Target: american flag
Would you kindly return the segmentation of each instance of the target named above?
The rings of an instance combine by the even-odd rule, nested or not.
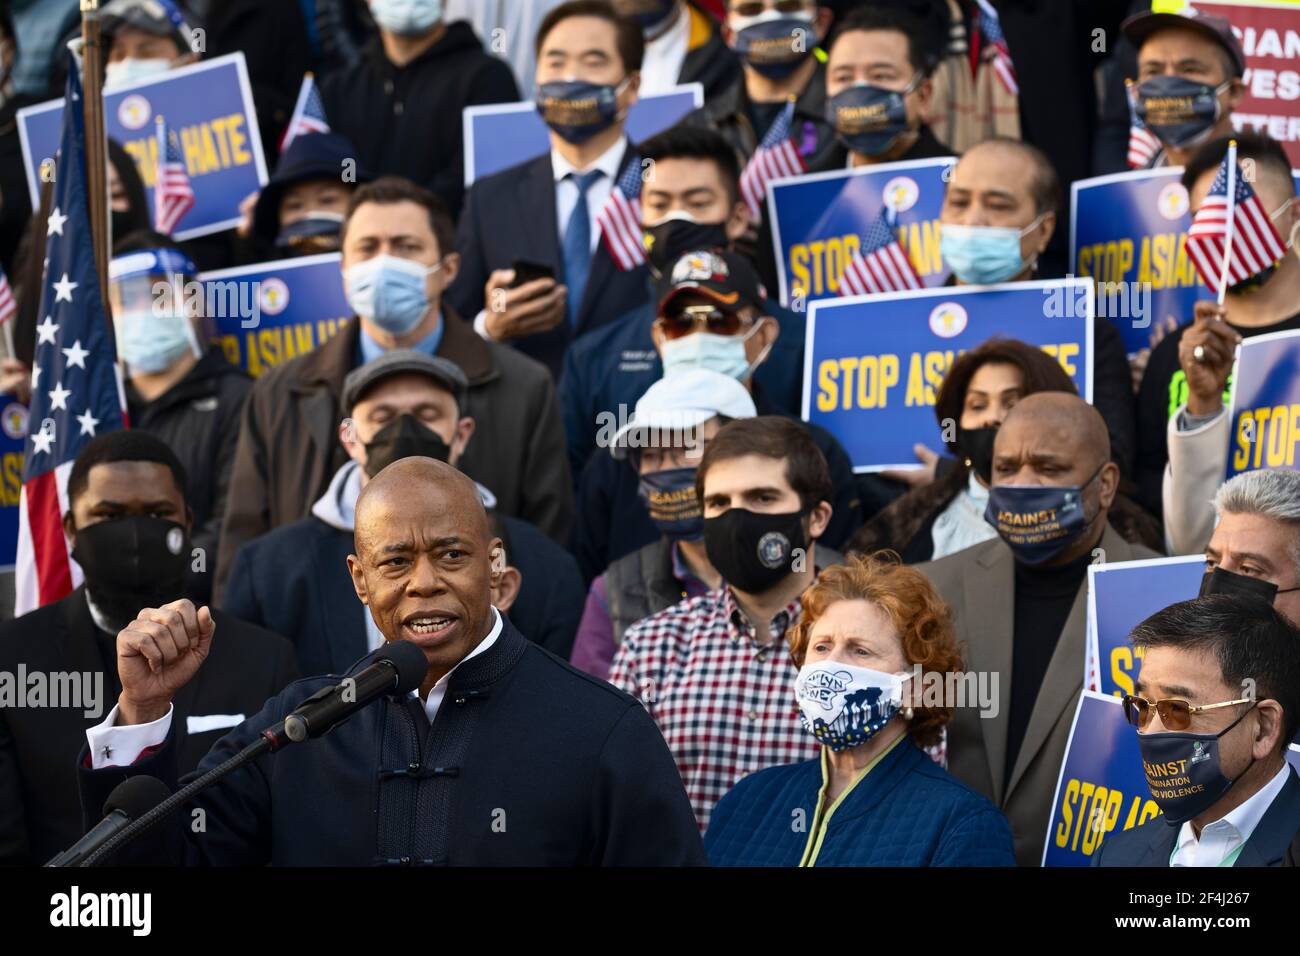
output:
[[[13,318],[17,310],[16,305],[9,282],[2,268],[0,268],[0,326]]]
[[[1237,162],[1236,144],[1232,141],[1209,192],[1193,219],[1186,237],[1186,250],[1201,278],[1213,290],[1242,282],[1262,272],[1279,261],[1286,252],[1286,248],[1258,197],[1242,176]],[[1225,247],[1228,251],[1228,271],[1225,280],[1224,271]]]
[[[1005,37],[1001,30],[999,18],[997,12],[988,0],[976,0],[979,9],[978,26],[983,39],[995,51],[992,65],[995,73],[1002,84],[1011,95],[1018,95],[1018,85],[1015,69]]]
[[[279,144],[281,154],[297,136],[310,133],[329,133],[330,129],[319,90],[314,81],[314,73],[308,72],[304,76],[293,113]]]
[[[55,190],[47,226],[46,266],[43,278],[31,385],[32,391],[20,503],[16,571],[16,616],[66,596],[81,580],[80,570],[70,558],[60,520],[68,507],[66,483],[75,458],[94,435],[124,426],[124,402],[115,362],[115,346],[108,329],[97,276],[89,219],[85,169],[84,124],[80,74],[70,56],[65,101],[73,107],[63,111]]]
[[[1142,122],[1137,114],[1137,90],[1131,80],[1126,80],[1126,84],[1131,120],[1127,159],[1128,166],[1133,169],[1146,168],[1162,148],[1161,142]]]
[[[863,236],[861,247],[845,268],[840,279],[841,295],[861,295],[923,288],[922,284],[907,253],[900,245],[896,232],[896,214],[886,205]]]
[[[791,138],[795,103],[791,100],[770,127],[742,172],[740,179],[741,195],[755,221],[760,219],[768,181],[782,177],[798,175],[806,171],[806,164]]]
[[[168,130],[165,119],[159,115],[156,120],[158,158],[154,188],[155,230],[170,237],[179,222],[194,205],[195,197],[187,172],[185,161],[174,132]]]
[[[642,181],[641,158],[633,155],[595,220],[601,231],[603,243],[620,271],[629,271],[647,262],[641,223],[640,200]]]

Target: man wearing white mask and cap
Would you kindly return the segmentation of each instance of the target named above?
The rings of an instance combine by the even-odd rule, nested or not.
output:
[[[570,662],[596,677],[605,678],[623,634],[631,625],[688,597],[696,597],[720,585],[720,576],[708,559],[703,540],[703,511],[695,490],[696,469],[708,440],[728,421],[756,415],[753,399],[743,385],[733,377],[703,368],[693,368],[653,384],[636,404],[634,415],[617,433],[609,449],[614,459],[625,460],[638,473],[640,497],[661,538],[613,562],[591,585]]]
[[[194,24],[185,18],[172,0],[114,0],[102,8],[101,19],[103,34],[108,46],[105,71],[105,86],[112,86],[149,78],[198,60],[198,55],[194,50]]]

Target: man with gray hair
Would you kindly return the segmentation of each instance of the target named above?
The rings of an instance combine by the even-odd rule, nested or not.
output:
[[[1269,469],[1242,473],[1222,484],[1215,495],[1212,506],[1219,519],[1205,548],[1206,570],[1200,592],[1202,596],[1215,593],[1247,593],[1260,595],[1291,621],[1300,623],[1300,471]]]

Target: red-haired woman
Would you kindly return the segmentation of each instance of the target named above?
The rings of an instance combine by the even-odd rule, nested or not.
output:
[[[921,749],[937,742],[955,701],[933,699],[937,687],[959,686],[944,677],[963,668],[947,605],[920,571],[897,563],[893,555],[854,559],[826,569],[802,597],[803,616],[791,639],[791,653],[800,668],[795,689],[805,728],[823,744],[819,759],[769,768],[743,778],[715,807],[704,844],[713,865],[769,866],[1014,866],[1012,837],[1008,823],[994,805],[938,767]],[[913,675],[926,675],[920,686]]]

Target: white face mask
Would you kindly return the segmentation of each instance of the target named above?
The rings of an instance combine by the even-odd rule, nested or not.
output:
[[[105,70],[105,86],[113,86],[157,76],[168,71],[171,65],[171,60],[164,58],[136,59],[128,58],[118,61],[108,63]]]
[[[423,34],[431,28],[443,17],[443,0],[371,0],[370,7],[371,13],[377,24],[384,30],[400,35],[414,36]]]
[[[795,689],[804,728],[822,744],[837,752],[864,744],[889,722],[902,707],[903,677],[829,659],[804,664],[796,678]]]

